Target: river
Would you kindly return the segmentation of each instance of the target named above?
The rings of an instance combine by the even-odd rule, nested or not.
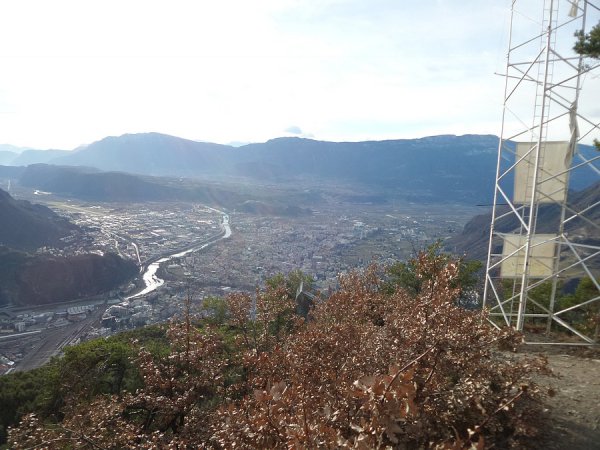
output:
[[[213,208],[207,208],[218,213],[222,214],[222,219],[221,228],[223,234],[216,238],[210,238],[205,243],[191,247],[190,248],[160,259],[148,265],[148,266],[142,277],[146,287],[141,291],[126,298],[127,300],[137,298],[147,294],[157,289],[164,284],[164,280],[158,277],[156,274],[160,265],[174,258],[179,258],[187,254],[201,250],[211,245],[220,240],[225,239],[230,237],[232,233],[229,223],[229,216],[222,211],[217,210]]]

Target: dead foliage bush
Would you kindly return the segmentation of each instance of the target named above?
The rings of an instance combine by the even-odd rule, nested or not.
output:
[[[498,346],[516,348],[521,338],[510,330],[498,330],[489,325],[483,312],[468,311],[456,306],[458,263],[447,259],[442,262],[430,254],[422,254],[416,262],[416,276],[424,278],[419,294],[411,295],[401,289],[383,289],[382,271],[376,266],[341,277],[339,290],[328,299],[317,303],[306,322],[292,315],[294,306],[280,286],[269,287],[254,297],[235,293],[227,299],[229,323],[225,344],[223,331],[190,326],[190,321],[171,325],[171,353],[160,358],[141,351],[139,361],[146,385],[136,393],[119,397],[102,397],[72,409],[72,414],[59,424],[43,424],[31,415],[19,427],[10,431],[10,441],[14,448],[26,448],[43,444],[49,448],[62,448],[67,440],[71,448],[196,448],[200,446],[219,448],[450,448],[525,447],[536,433],[540,407],[539,393],[530,380],[531,375],[545,369],[545,361],[505,358]]]

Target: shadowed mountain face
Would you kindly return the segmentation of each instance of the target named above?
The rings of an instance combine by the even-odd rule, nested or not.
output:
[[[476,216],[466,224],[461,234],[447,241],[446,248],[451,251],[458,254],[466,254],[468,258],[474,259],[485,260],[487,256],[491,219],[491,212]],[[569,235],[577,236],[579,242],[600,245],[600,239],[597,229],[590,223],[577,217],[566,224],[565,230]],[[559,205],[551,204],[541,205],[538,213],[537,228],[537,233],[556,233],[561,212]],[[600,201],[600,181],[582,191],[570,193],[568,203],[575,211],[580,211]],[[513,232],[519,229],[520,223],[512,214],[498,221],[495,228],[498,232],[505,233]],[[595,207],[585,214],[586,218],[593,223],[600,224],[600,207]],[[499,216],[508,211],[508,207],[498,210]],[[567,211],[567,218],[571,215]]]
[[[6,192],[0,189],[0,244],[22,250],[32,250],[44,246],[61,246],[60,238],[66,236],[77,227],[59,216],[47,207],[35,204],[22,200],[15,200]]]
[[[35,305],[66,301],[99,294],[112,289],[133,276],[138,272],[136,264],[132,261],[123,259],[115,254],[107,254],[103,256],[92,254],[79,255],[68,257],[58,257],[46,255],[30,255],[0,246],[0,306],[11,305]]]
[[[114,254],[98,255],[92,254],[63,257],[26,253],[43,246],[62,247],[61,239],[79,228],[46,207],[21,200],[15,200],[6,192],[0,189],[0,306],[11,305],[31,305],[65,301],[98,294],[114,288],[137,273],[137,265],[132,261],[125,260]]]
[[[490,135],[438,136],[414,139],[356,142],[328,142],[298,138],[277,138],[264,143],[236,147],[192,141],[156,133],[146,133],[109,137],[47,162],[54,164],[91,166],[104,170],[113,170],[150,175],[198,177],[244,177],[248,179],[276,181],[315,181],[335,184],[342,183],[355,185],[358,192],[364,186],[415,201],[432,202],[491,203],[497,158],[498,138]],[[595,181],[593,174],[584,174],[572,188],[580,190]]]

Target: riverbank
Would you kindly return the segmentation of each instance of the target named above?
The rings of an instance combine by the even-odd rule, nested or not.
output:
[[[157,272],[161,265],[173,259],[182,257],[190,253],[202,250],[223,239],[229,238],[232,234],[230,223],[229,215],[222,211],[217,210],[213,208],[208,208],[214,211],[222,214],[222,221],[220,225],[221,230],[218,234],[210,237],[186,249],[180,250],[175,253],[168,256],[159,257],[154,261],[148,263],[142,277],[145,287],[141,291],[126,297],[126,300],[138,298],[153,292],[164,284],[164,280],[157,276]]]

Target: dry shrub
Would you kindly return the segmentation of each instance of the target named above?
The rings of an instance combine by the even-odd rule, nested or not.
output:
[[[185,448],[190,443],[199,439],[208,440],[209,436],[197,424],[206,422],[209,414],[214,408],[213,399],[223,391],[223,369],[226,364],[221,337],[209,329],[201,330],[191,324],[188,316],[185,321],[172,323],[167,333],[170,343],[170,352],[165,355],[154,355],[142,347],[136,360],[144,382],[144,387],[135,392],[119,396],[100,395],[88,402],[83,398],[71,398],[65,407],[65,418],[59,423],[42,423],[34,413],[24,417],[18,428],[8,430],[10,448],[19,449],[42,448],[62,449],[67,448],[111,449],[132,448]]]
[[[482,312],[469,312],[455,305],[459,289],[453,282],[457,276],[457,262],[448,261],[440,267],[440,260],[423,253],[417,263],[417,276],[428,275],[418,296],[411,296],[399,289],[390,296],[381,291],[382,282],[374,265],[363,273],[354,272],[342,278],[340,290],[316,306],[309,321],[268,352],[246,352],[244,362],[247,373],[246,395],[219,408],[211,424],[216,444],[225,448],[417,448],[424,447],[459,448],[488,445],[521,447],[534,433],[539,403],[535,398],[537,392],[529,382],[529,375],[544,368],[544,361],[517,361],[504,359],[496,349],[498,345],[514,348],[521,338],[510,330],[498,330],[490,326]]]
[[[76,405],[61,424],[42,425],[35,416],[27,416],[19,428],[9,431],[13,448],[28,448],[44,442],[47,448],[64,448],[67,441],[72,448],[196,448],[200,446],[222,448],[444,448],[525,447],[535,433],[540,407],[537,389],[530,382],[530,376],[546,367],[543,361],[503,357],[497,346],[515,348],[522,338],[510,330],[498,330],[489,325],[483,312],[468,311],[456,306],[458,263],[423,253],[416,262],[417,275],[424,282],[416,297],[398,288],[390,295],[376,266],[341,277],[339,291],[315,306],[306,322],[291,315],[294,306],[281,287],[269,287],[254,297],[235,293],[227,299],[231,342],[224,346],[223,336],[210,328],[196,329],[189,320],[171,325],[171,353],[159,359],[142,350],[138,359],[145,382],[144,389],[121,398],[101,396],[91,404]]]

